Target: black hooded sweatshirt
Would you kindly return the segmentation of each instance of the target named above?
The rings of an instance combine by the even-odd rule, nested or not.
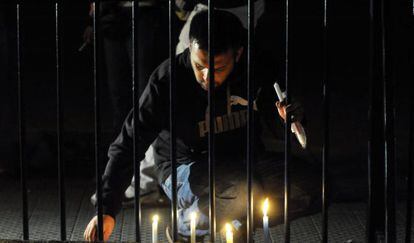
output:
[[[176,57],[176,107],[175,111],[177,143],[177,161],[178,165],[195,161],[199,163],[208,163],[208,111],[208,93],[197,83],[191,66],[189,49]],[[170,61],[166,60],[153,72],[148,83],[136,107],[139,108],[137,116],[139,120],[137,124],[138,134],[138,154],[137,161],[141,161],[144,157],[147,149],[152,143],[154,150],[154,156],[159,182],[161,183],[171,174],[169,118],[169,103]],[[217,163],[221,160],[232,160],[236,162],[245,160],[247,147],[247,106],[240,104],[231,104],[231,96],[237,96],[247,101],[247,74],[246,57],[244,54],[232,72],[223,84],[215,89],[215,155]],[[133,116],[131,111],[125,121],[118,137],[110,146],[108,153],[109,159],[103,178],[103,197],[104,213],[114,217],[120,211],[123,192],[128,185],[133,172]],[[275,78],[271,76],[273,69],[257,62],[255,66],[255,80],[256,86],[254,90],[255,101],[258,112],[254,112],[254,142],[256,155],[265,149],[259,138],[261,128],[259,120],[259,116],[265,115],[270,120],[271,130],[282,128],[283,124],[278,116],[275,104],[277,97],[272,85]]]

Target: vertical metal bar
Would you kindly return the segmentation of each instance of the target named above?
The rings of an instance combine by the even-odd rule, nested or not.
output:
[[[60,216],[60,225],[61,241],[66,241],[66,213],[65,190],[65,166],[62,160],[62,144],[63,138],[62,134],[63,129],[62,120],[62,104],[61,100],[62,86],[62,78],[61,55],[61,51],[60,47],[61,39],[60,23],[59,10],[59,0],[56,0],[55,5],[55,32],[56,72],[56,85],[57,119],[57,148],[58,170],[58,186],[59,194]]]
[[[395,242],[396,233],[395,230],[395,161],[394,140],[395,138],[393,128],[393,105],[391,100],[393,96],[391,93],[393,89],[392,88],[389,79],[384,85],[388,87],[385,94],[387,101],[385,101],[386,105],[384,108],[384,117],[387,123],[385,129],[386,136],[385,145],[385,162],[386,160],[385,169],[385,184],[386,190],[385,194],[386,216],[385,226],[386,228],[386,232],[385,236],[386,242]]]
[[[409,154],[408,159],[407,182],[407,190],[406,213],[406,221],[405,238],[405,242],[407,243],[411,242],[412,215],[412,207],[413,195],[412,197],[413,189],[412,182],[414,151],[413,143],[414,141],[414,131],[413,127],[414,121],[414,98],[413,94],[414,90],[414,85],[411,81],[410,86],[410,99],[409,124],[409,141],[408,148]],[[414,23],[414,1],[412,1],[410,18],[411,16],[411,23]],[[414,64],[414,57],[411,53],[411,64]],[[410,50],[414,50],[412,46]],[[414,76],[414,72],[412,72],[413,77]],[[414,40],[412,37],[411,40]],[[413,51],[410,52],[413,53]]]
[[[375,242],[375,229],[374,224],[372,220],[373,212],[373,203],[374,195],[372,179],[373,179],[373,159],[374,155],[373,140],[374,128],[373,130],[374,96],[374,0],[370,0],[369,5],[369,55],[369,84],[370,102],[368,112],[368,118],[370,126],[369,128],[368,143],[368,156],[367,160],[368,164],[368,195],[367,210],[366,233],[366,242]]]
[[[210,241],[215,243],[216,231],[216,222],[215,199],[215,132],[215,101],[214,99],[215,95],[214,60],[215,51],[214,48],[214,0],[208,0],[208,48],[209,78],[208,97],[209,115],[209,119],[208,123],[209,127],[208,142],[209,152],[208,150],[209,159],[208,164],[209,162],[209,217]]]
[[[94,12],[93,17],[93,22],[94,60],[94,110],[95,146],[96,186],[98,223],[97,228],[98,241],[103,241],[103,218],[102,189],[101,185],[102,183],[101,170],[102,172],[99,156],[100,142],[101,144],[100,137],[101,128],[100,117],[100,87],[99,83],[100,79],[99,66],[99,62],[100,56],[98,56],[99,52],[99,45],[100,41],[99,30],[99,22],[100,0],[94,0],[93,3]]]
[[[254,121],[253,104],[254,96],[253,98],[254,90],[254,25],[254,3],[252,0],[248,0],[248,42],[247,51],[248,59],[247,76],[248,88],[247,92],[248,96],[248,108],[247,117],[248,121],[247,128],[247,183],[248,200],[247,213],[247,242],[253,242],[253,228],[254,230],[253,221],[253,210],[254,206],[252,188],[252,180],[254,156]]]
[[[170,153],[172,170],[171,174],[172,180],[172,213],[171,217],[172,221],[173,241],[176,242],[178,241],[178,231],[177,198],[177,176],[176,145],[176,117],[175,119],[176,111],[176,65],[175,50],[174,29],[175,25],[174,18],[175,13],[174,10],[174,2],[171,0],[169,2],[169,40],[170,62]]]
[[[328,29],[327,22],[327,0],[324,0],[323,19],[323,102],[323,116],[324,132],[322,154],[322,243],[328,243],[328,208],[329,204],[328,199],[328,184],[327,177],[329,149],[329,101],[328,70],[328,37],[327,33]]]
[[[368,114],[369,123],[368,146],[368,200],[366,228],[366,242],[376,242],[378,237],[382,238],[384,233],[385,220],[384,211],[384,172],[384,158],[383,154],[384,146],[384,134],[377,132],[384,129],[384,120],[382,116],[383,112],[383,87],[381,84],[383,72],[382,71],[382,35],[381,20],[382,16],[381,11],[381,3],[377,0],[370,0],[369,5],[369,69],[369,92],[370,100]]]
[[[412,182],[414,151],[413,143],[414,137],[413,131],[414,132],[413,126],[414,122],[414,96],[412,95],[414,91],[414,86],[412,82],[410,84],[410,98],[411,104],[410,102],[409,121],[409,141],[408,148],[409,154],[408,159],[407,182],[407,190],[406,213],[406,219],[405,238],[405,242],[407,243],[411,242],[412,215],[412,207],[413,195],[412,197],[413,189]],[[412,1],[411,8],[410,19],[411,17],[411,23],[414,23],[413,18],[414,20],[414,1]],[[411,54],[411,64],[414,64],[414,58]],[[414,50],[414,48],[411,47],[411,50]],[[412,37],[411,40],[414,40]],[[411,73],[414,74],[414,72]]]
[[[290,231],[289,208],[290,184],[289,164],[291,153],[291,123],[290,114],[286,114],[285,131],[284,133],[285,137],[285,152],[284,185],[284,235],[285,243],[290,243]],[[285,3],[285,77],[286,99],[286,104],[290,104],[289,78],[288,73],[289,75],[289,67],[288,63],[289,55],[289,0],[286,0]]]
[[[409,142],[408,146],[409,155],[408,160],[407,183],[407,191],[406,214],[406,221],[405,238],[405,242],[407,243],[411,242],[411,238],[412,216],[412,199],[413,199],[412,195],[413,191],[412,184],[412,176],[414,152],[413,143],[414,137],[413,133],[414,115],[414,98],[412,95],[414,85],[411,83],[411,90],[410,94],[411,98],[410,110],[409,131]]]
[[[389,75],[390,73],[389,50],[390,46],[387,40],[387,21],[385,11],[389,11],[390,6],[388,0],[381,0],[381,17],[382,39],[381,37],[382,45],[382,74],[383,88],[384,106],[383,110],[384,128],[384,143],[385,173],[385,196],[384,200],[385,204],[385,242],[395,242],[396,238],[395,219],[395,151],[394,118],[394,82]]]
[[[25,138],[26,132],[24,124],[25,124],[24,100],[23,93],[23,88],[21,74],[21,38],[20,31],[21,25],[20,16],[21,8],[21,4],[19,0],[17,0],[16,9],[16,16],[17,26],[16,30],[17,36],[17,71],[18,93],[18,123],[19,131],[18,129],[19,145],[20,174],[21,191],[22,201],[22,213],[23,235],[23,240],[29,240],[28,210],[27,181],[27,164],[25,160]]]
[[[372,182],[373,172],[373,119],[374,93],[374,89],[373,91],[374,83],[374,21],[374,0],[370,0],[369,3],[369,97],[368,118],[369,126],[367,146],[367,154],[368,184],[367,210],[366,223],[366,236],[365,238],[366,242],[375,242],[375,230],[374,225],[372,221],[373,209],[373,186]]]
[[[140,232],[141,224],[141,213],[140,190],[140,161],[137,161],[139,151],[138,142],[138,123],[139,121],[137,109],[137,102],[139,98],[139,88],[138,71],[139,73],[138,64],[138,60],[139,48],[136,44],[136,39],[139,33],[138,25],[139,17],[138,15],[139,7],[138,1],[133,0],[131,9],[132,13],[131,23],[132,29],[131,33],[132,49],[131,71],[132,79],[132,93],[133,115],[133,163],[135,183],[134,192],[135,197],[134,198],[135,224],[135,242],[141,242]]]

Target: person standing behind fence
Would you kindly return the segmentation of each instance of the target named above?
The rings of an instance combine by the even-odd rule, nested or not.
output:
[[[120,130],[125,118],[132,106],[132,86],[131,73],[132,49],[132,34],[131,30],[132,10],[132,1],[102,1],[100,5],[99,17],[101,34],[103,38],[103,45],[107,77],[106,77],[112,109],[112,126],[113,134],[117,134]],[[139,5],[138,13],[134,13],[138,18],[138,36],[135,36],[136,41],[135,46],[138,50],[138,56],[135,58],[138,66],[138,75],[139,97],[146,85],[151,72],[164,60],[169,56],[169,46],[167,41],[169,37],[168,32],[168,1],[162,0],[142,0],[137,2]],[[141,196],[152,195],[147,198],[148,202],[153,202],[159,197],[158,193],[158,187],[153,170],[154,163],[152,153],[152,146],[147,151],[147,156],[141,163]],[[133,177],[131,185],[125,193],[125,198],[132,206],[132,200],[134,196],[134,188],[135,182]],[[91,26],[88,26],[84,34],[84,39],[86,43],[91,42],[93,30]],[[89,14],[92,18],[95,10],[91,4]],[[91,198],[92,203],[96,203],[95,193]]]
[[[100,9],[98,17],[103,43],[105,62],[110,99],[113,107],[113,127],[116,132],[121,128],[125,117],[132,106],[131,77],[132,43],[131,21],[132,19],[131,11],[132,5],[132,1],[103,1],[100,5]],[[135,14],[139,17],[137,29],[138,27],[139,34],[135,37],[139,55],[136,59],[138,66],[139,96],[145,88],[148,79],[151,73],[164,59],[168,57],[168,42],[164,42],[168,37],[168,10],[166,5],[166,1],[158,0],[143,0],[138,1],[139,7],[139,12]],[[85,42],[90,43],[93,37],[93,29],[89,25],[84,32],[84,38]],[[92,18],[95,10],[91,4],[89,14]]]

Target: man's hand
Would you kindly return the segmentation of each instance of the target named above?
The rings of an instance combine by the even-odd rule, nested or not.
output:
[[[83,36],[83,41],[88,44],[92,42],[93,38],[93,27],[91,26],[87,26],[84,31]]]
[[[291,117],[291,122],[300,122],[303,120],[304,114],[304,110],[302,106],[299,102],[293,102],[292,104],[286,105],[282,102],[277,101],[276,104],[275,104],[278,110],[279,115],[286,123],[286,113],[289,113]]]
[[[91,43],[93,39],[93,27],[89,25],[89,26],[86,27],[84,31],[83,36],[84,45]],[[92,18],[95,12],[95,9],[94,4],[90,4],[89,12],[89,16]]]
[[[84,233],[84,239],[85,241],[94,242],[98,240],[97,237],[97,227],[98,221],[97,216],[96,216],[91,219],[91,220],[87,226]],[[115,221],[114,218],[108,215],[103,215],[103,227],[104,241],[108,241],[109,238],[113,230],[115,225]]]
[[[89,9],[89,13],[88,13],[90,17],[94,17],[93,16],[95,12],[95,4],[91,3]]]

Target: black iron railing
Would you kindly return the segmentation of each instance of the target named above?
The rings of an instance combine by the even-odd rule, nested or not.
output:
[[[389,50],[387,35],[388,23],[389,0],[370,0],[369,15],[370,19],[370,95],[371,101],[369,109],[370,127],[368,145],[368,183],[369,187],[367,217],[366,238],[367,242],[376,242],[379,232],[384,232],[385,242],[396,242],[395,223],[395,194],[394,105],[393,101],[394,83],[390,77]],[[61,24],[62,1],[55,0],[55,34],[56,66],[57,138],[61,241],[67,240],[66,231],[65,167],[62,158],[63,120],[62,93],[63,88],[62,75],[62,31]],[[253,90],[255,86],[253,65],[255,61],[254,50],[255,43],[254,26],[254,4],[252,0],[248,0],[248,41],[247,45],[248,61],[248,90],[247,163],[247,190],[248,194],[247,213],[247,242],[253,242],[253,210],[254,206],[252,186],[254,137],[253,124]],[[322,242],[328,242],[328,228],[329,184],[327,179],[329,160],[329,109],[330,101],[329,97],[328,54],[328,0],[323,0],[323,73],[322,86],[324,131],[323,136],[322,165]],[[16,1],[17,39],[17,64],[19,132],[22,202],[23,240],[29,240],[27,181],[27,165],[25,155],[25,102],[23,92],[21,34],[22,29],[21,10],[24,6],[24,1]],[[176,78],[175,47],[174,1],[169,0],[170,56],[170,118],[172,177],[171,223],[174,241],[178,240],[177,191],[177,168],[176,147],[176,107]],[[98,225],[98,240],[103,241],[102,166],[98,153],[101,146],[101,127],[99,83],[100,78],[99,63],[101,56],[99,49],[100,43],[99,18],[93,14],[94,74],[94,104],[96,185]],[[212,242],[216,241],[215,174],[215,120],[215,105],[214,82],[209,82],[208,94],[209,116],[208,154],[209,158],[209,195],[210,238]],[[139,186],[140,176],[140,164],[137,160],[138,148],[137,111],[138,87],[138,50],[135,39],[139,34],[137,21],[139,16],[138,1],[132,1],[132,57],[131,68],[133,100],[134,140],[134,176]],[[284,241],[290,243],[290,218],[289,211],[291,143],[291,118],[287,113],[285,126],[284,215]],[[414,123],[413,112],[413,99],[411,99],[410,114],[409,167],[407,177],[408,198],[407,203],[406,242],[410,242],[412,189],[413,135],[412,127]],[[285,64],[284,77],[286,92],[286,101],[289,105],[292,90],[289,80],[289,0],[285,0]],[[208,48],[209,66],[214,67],[214,6],[214,0],[208,0],[208,25],[209,43]],[[135,196],[135,211],[136,241],[141,242],[141,213],[140,196]],[[214,68],[209,68],[209,79],[214,80]],[[97,10],[102,1],[96,0],[91,2]],[[140,195],[140,187],[135,185],[135,195]]]

